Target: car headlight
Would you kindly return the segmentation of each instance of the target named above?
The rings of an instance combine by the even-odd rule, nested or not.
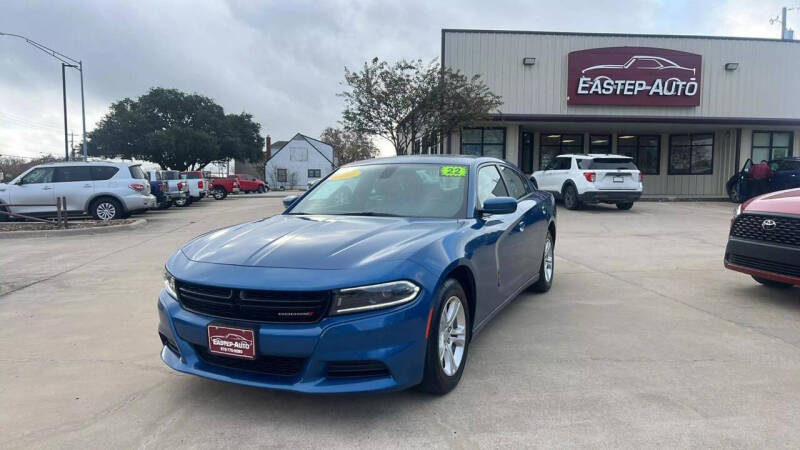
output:
[[[360,312],[390,307],[410,302],[416,299],[421,287],[409,281],[396,281],[373,285],[342,289],[334,291],[330,315],[336,315]]]
[[[734,219],[740,215],[741,215],[742,211],[742,204],[739,204],[735,209],[733,217]]]
[[[177,299],[177,291],[175,282],[175,278],[165,268],[163,273],[164,281],[164,286],[168,293],[172,296]]]

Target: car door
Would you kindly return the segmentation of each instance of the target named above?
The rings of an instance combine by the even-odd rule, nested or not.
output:
[[[30,206],[12,207],[10,211],[23,214],[44,213],[56,213],[55,194],[53,179],[54,167],[40,167],[32,170],[25,175],[12,189],[10,199],[12,204],[48,204],[54,206]]]
[[[525,283],[531,280],[539,271],[544,250],[544,245],[548,222],[545,218],[544,205],[539,205],[539,197],[533,194],[531,186],[520,172],[511,167],[503,165],[499,168],[510,196],[516,198],[518,202],[518,210],[521,214],[520,221],[516,227],[523,235],[523,242],[517,260],[521,266],[519,278],[520,283]]]
[[[556,162],[554,170],[549,171],[549,177],[548,181],[549,185],[548,191],[554,192],[560,194],[564,183],[570,176],[573,157],[562,156],[555,159]]]
[[[495,245],[495,266],[497,277],[497,290],[499,295],[494,296],[490,303],[492,310],[498,306],[519,287],[525,271],[519,261],[524,254],[525,238],[524,232],[525,224],[521,225],[523,211],[519,209],[513,213],[509,214],[483,216],[485,231],[499,233]],[[477,200],[480,209],[485,201],[490,198],[509,196],[508,191],[497,167],[493,163],[480,167],[477,180]]]
[[[90,199],[94,193],[94,183],[89,165],[76,165],[74,166],[59,166],[55,168],[54,179],[55,193],[56,197],[65,197],[68,212],[82,212]]]
[[[782,190],[800,187],[800,160],[787,159],[779,161],[778,166],[773,175],[773,190]]]

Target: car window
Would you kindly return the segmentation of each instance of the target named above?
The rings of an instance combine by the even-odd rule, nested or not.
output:
[[[507,189],[512,197],[519,199],[530,193],[530,186],[524,179],[520,177],[516,171],[509,167],[505,166],[500,166],[500,170]]]
[[[439,218],[457,218],[465,216],[467,190],[469,175],[467,166],[434,164],[377,164],[341,168],[323,181],[316,184],[309,193],[290,210],[289,214],[354,215],[364,215]]]
[[[491,198],[508,196],[508,193],[499,173],[495,165],[483,166],[479,171],[477,181],[477,195],[479,208],[482,208],[485,201]]]
[[[631,158],[595,158],[589,159],[579,160],[578,167],[583,170],[638,170],[637,167]]]
[[[554,169],[555,170],[569,170],[571,167],[571,158],[569,157],[559,157],[561,158],[556,158],[556,165]]]
[[[198,174],[193,172],[188,172],[190,173],[182,173],[181,176],[182,178],[187,179],[198,179],[200,178]]]
[[[92,175],[89,166],[61,166],[55,168],[54,175],[54,182],[69,182],[92,181]]]
[[[180,174],[176,171],[164,171],[162,173],[165,180],[177,180],[181,179]]]
[[[48,183],[52,182],[54,169],[51,167],[47,167],[45,168],[38,168],[33,170],[27,174],[22,178],[22,184],[29,184]]]
[[[137,179],[147,179],[147,178],[144,173],[144,172],[141,168],[141,166],[136,165],[134,166],[129,166],[130,173],[132,178]]]
[[[779,170],[784,171],[796,171],[800,170],[800,160],[782,160],[780,164]]]

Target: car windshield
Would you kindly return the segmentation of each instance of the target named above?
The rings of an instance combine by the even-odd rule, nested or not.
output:
[[[461,165],[423,164],[376,164],[342,168],[320,183],[290,210],[289,214],[354,215],[375,216],[421,217],[438,218],[456,218],[464,216],[467,193],[468,167]]]
[[[163,174],[163,178],[166,180],[176,180],[180,179],[180,175],[179,172],[175,171],[164,171]]]

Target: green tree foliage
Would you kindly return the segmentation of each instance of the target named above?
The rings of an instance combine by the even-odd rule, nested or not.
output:
[[[491,92],[478,75],[471,77],[449,68],[443,68],[437,60],[427,65],[420,61],[402,61],[392,64],[375,58],[365,64],[359,72],[353,72],[345,68],[345,81],[349,89],[339,94],[345,99],[345,108],[342,121],[346,130],[362,135],[380,136],[392,143],[396,150],[407,148],[408,144],[421,135],[439,134],[443,135],[486,119],[488,115],[502,104],[501,98]]]
[[[379,151],[372,142],[371,137],[338,128],[327,127],[321,134],[320,140],[329,144],[333,147],[334,155],[334,161],[337,167],[353,162],[368,159],[374,158],[379,155]]]
[[[88,136],[89,155],[94,156],[118,157],[151,161],[163,167],[176,170],[199,169],[210,163],[231,158],[258,163],[263,159],[264,140],[260,135],[261,125],[253,121],[250,114],[225,114],[223,108],[207,97],[196,94],[187,94],[175,89],[154,88],[137,99],[126,98],[112,104],[109,112]]]

